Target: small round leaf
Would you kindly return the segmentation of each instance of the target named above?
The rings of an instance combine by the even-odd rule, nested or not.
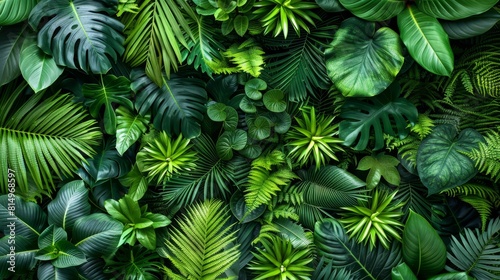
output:
[[[263,101],[264,105],[269,111],[277,113],[284,112],[286,109],[286,102],[284,99],[284,92],[278,89],[274,89],[269,91],[268,91],[264,94]]]

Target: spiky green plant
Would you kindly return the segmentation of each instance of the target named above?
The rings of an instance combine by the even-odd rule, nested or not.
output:
[[[292,160],[297,161],[300,167],[304,166],[307,162],[315,163],[317,169],[326,164],[331,159],[338,160],[334,153],[337,151],[344,151],[340,145],[343,141],[335,137],[337,133],[338,124],[333,123],[335,117],[322,114],[316,114],[315,107],[305,108],[301,108],[302,114],[302,118],[295,118],[299,126],[294,126],[286,133],[286,139],[289,150],[288,154]]]
[[[359,206],[345,207],[341,208],[347,212],[341,213],[342,217],[339,221],[344,225],[347,230],[346,233],[352,238],[356,238],[357,243],[363,243],[366,245],[369,241],[371,251],[377,244],[379,240],[384,248],[389,249],[391,236],[400,242],[400,232],[404,225],[399,221],[404,214],[401,210],[405,203],[392,200],[397,193],[397,191],[390,193],[384,190],[380,191],[377,188],[372,194],[371,200],[365,201],[360,201]]]

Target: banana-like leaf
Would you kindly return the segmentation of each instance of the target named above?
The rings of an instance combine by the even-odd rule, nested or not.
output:
[[[135,114],[125,107],[121,106],[116,109],[117,116],[116,141],[116,149],[121,156],[147,131],[147,126],[149,123],[150,118],[150,114],[143,115]]]
[[[20,60],[20,69],[24,78],[35,92],[38,92],[46,88],[55,82],[59,76],[63,73],[64,68],[56,64],[53,58],[42,51],[36,44],[35,40],[26,40],[21,51]]]
[[[500,19],[500,14],[498,10],[492,8],[486,12],[481,14],[458,20],[453,21],[441,20],[441,24],[448,35],[450,39],[464,39],[480,35],[486,32],[492,28]]]
[[[88,190],[84,187],[84,182],[80,180],[81,181],[73,181],[65,184],[58,192],[56,198],[49,203],[47,207],[48,211],[48,218],[49,224],[53,224],[61,227],[67,231],[71,231],[76,220],[81,217],[86,216],[90,214],[90,205],[88,201]]]
[[[402,138],[406,137],[409,133],[408,124],[414,125],[418,119],[418,112],[416,106],[404,98],[398,98],[400,91],[399,85],[395,83],[384,92],[378,96],[367,99],[348,99],[341,108],[341,112],[340,117],[344,119],[339,126],[339,138],[343,139],[345,145],[352,146],[356,150],[363,150],[367,147],[371,137],[375,140],[374,150],[382,149],[384,145],[384,133]]]
[[[66,268],[80,265],[86,262],[86,257],[82,250],[78,248],[70,242],[66,240],[62,240],[54,244],[58,251],[58,254],[56,259],[51,262],[57,268]]]
[[[382,21],[387,20],[393,17],[398,15],[405,7],[405,0],[340,0],[340,2],[345,8],[351,12],[356,16],[366,20],[373,21]]]
[[[116,13],[117,0],[75,0],[71,1],[63,0],[43,0],[30,13],[29,22],[33,29],[38,30],[43,18],[50,18],[41,28],[38,32],[38,44],[44,52],[53,56],[57,64],[74,69],[80,69],[87,73],[91,72],[104,74],[110,69],[112,65],[124,51],[124,38],[122,34],[123,26],[118,20],[110,16]]]
[[[416,3],[418,8],[423,12],[433,17],[448,20],[456,20],[461,19],[480,14],[487,11],[495,5],[499,0],[417,0]]]
[[[450,272],[452,273],[448,273],[440,274],[429,278],[426,280],[473,280],[476,279],[472,277],[466,274],[468,273],[464,272]]]
[[[397,266],[392,269],[391,276],[391,280],[417,280],[417,278],[410,268],[407,264],[403,262]]]
[[[5,0],[0,2],[0,26],[8,25],[12,25],[18,23],[27,19],[31,11],[38,1],[36,0]]]
[[[87,262],[86,262],[79,266],[77,268],[80,279],[85,280],[109,280],[109,276],[105,272],[105,268],[106,264],[104,260],[101,258],[87,258]]]
[[[8,275],[18,275],[33,270],[36,264],[35,254],[38,250],[36,244],[36,240],[26,238],[22,235],[16,233],[15,239],[11,239],[9,234],[0,239],[0,278],[5,279],[9,279]],[[15,251],[11,250],[10,246],[15,246]],[[12,261],[11,256],[16,259]],[[11,241],[15,240],[15,244]],[[14,268],[10,267],[14,266]]]
[[[47,216],[38,204],[26,201],[20,197],[16,196],[13,198],[3,194],[0,198],[0,228],[3,229],[3,234],[6,236],[10,236],[11,229],[7,226],[15,221],[15,232],[17,236],[22,236],[28,240],[34,241],[36,245],[36,240],[47,224]],[[10,208],[8,203],[12,204]],[[12,206],[16,206],[13,209]]]
[[[62,240],[67,240],[67,232],[63,229],[54,225],[51,225],[45,229],[40,235],[38,239],[38,246],[40,249],[44,249],[44,248],[53,246],[58,242]],[[39,253],[36,254],[39,255]]]
[[[400,36],[403,42],[406,46],[413,59],[428,71],[438,75],[449,76],[453,70],[454,66],[454,55],[451,48],[448,36],[437,19],[422,12],[415,5],[409,5],[405,10],[398,15],[397,21],[400,32]]]
[[[474,161],[464,154],[471,151],[472,149],[477,148],[480,142],[484,142],[483,136],[475,130],[471,128],[465,129],[459,134],[455,127],[449,124],[445,124],[434,128],[432,133],[421,142],[417,154],[417,168],[419,176],[422,182],[429,190],[428,194],[431,195],[458,186],[467,182],[477,174],[477,170],[474,164]]]
[[[0,46],[0,86],[9,83],[21,74],[20,67],[20,55],[23,43],[27,37],[31,36],[30,31],[27,24],[20,24],[12,26],[3,26],[0,30]]]
[[[403,248],[402,246],[403,257],[405,262],[418,277],[430,277],[441,271],[444,267],[446,262],[446,248],[444,243],[434,228],[420,215],[410,210],[409,216],[405,225],[402,240]]]
[[[83,251],[87,257],[98,257],[102,256],[107,257],[115,251],[121,236],[123,225],[119,222],[109,216],[102,213],[94,213],[94,214],[80,218],[75,223],[72,237],[72,241],[75,245],[75,246]]]
[[[151,109],[154,126],[158,129],[164,130],[171,135],[179,135],[180,133],[187,138],[193,138],[199,136],[201,132],[201,122],[206,111],[207,94],[204,88],[205,84],[201,80],[194,78],[187,78],[173,77],[167,81],[160,87],[151,82],[151,81],[142,70],[134,70],[131,74],[132,83],[131,87],[137,93],[135,106],[140,115],[144,115]]]
[[[57,268],[49,262],[42,262],[38,268],[37,271],[37,279],[42,280],[52,280],[56,279],[61,280],[71,280],[78,279],[78,273],[76,269],[77,268],[72,267],[66,268]]]
[[[394,80],[403,65],[402,46],[398,34],[388,27],[383,27],[377,30],[374,22],[368,22],[355,18],[349,18],[343,22],[340,28],[335,34],[332,42],[325,52],[326,65],[328,74],[337,88],[341,91],[344,96],[350,96],[361,97],[374,96],[385,90]]]

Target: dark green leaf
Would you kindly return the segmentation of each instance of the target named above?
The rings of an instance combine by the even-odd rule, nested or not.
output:
[[[419,9],[423,12],[431,16],[442,19],[451,20],[456,20],[465,18],[479,14],[485,12],[494,6],[499,0],[417,0],[416,3]]]
[[[403,262],[397,266],[392,269],[391,275],[391,279],[394,280],[417,280],[417,278],[410,268],[407,264]]]
[[[66,268],[57,268],[54,266],[49,262],[42,262],[38,268],[37,271],[37,278],[40,280],[55,280],[53,279],[62,280],[73,280],[78,279],[78,274],[76,268],[72,267]]]
[[[47,224],[47,216],[40,206],[33,202],[28,202],[20,197],[10,198],[9,200],[9,195],[2,195],[0,198],[0,226],[5,236],[10,236],[11,230],[8,226],[13,222],[15,222],[15,233],[19,236],[23,236],[27,240],[31,240],[35,244],[38,237],[45,228]],[[9,203],[14,204],[15,210],[9,209]]]
[[[244,215],[248,212],[248,208],[246,205],[244,196],[241,191],[236,191],[232,196],[230,202],[230,207],[233,214],[241,223],[247,223],[252,221],[260,217],[266,210],[266,206],[262,205],[246,215]]]
[[[256,106],[253,103],[247,96],[246,96],[242,98],[239,104],[239,106],[243,112],[248,113],[255,113],[257,110]]]
[[[267,89],[267,85],[265,81],[261,79],[255,78],[254,79],[248,80],[245,84],[245,92],[248,97],[249,98],[253,100],[260,100],[262,97],[262,93],[260,92]]]
[[[36,264],[35,253],[39,250],[36,246],[36,240],[31,240],[21,235],[16,233],[15,244],[14,244],[12,240],[9,235],[5,236],[0,239],[0,277],[7,275],[21,274],[33,270]],[[14,273],[8,268],[14,266]],[[15,251],[11,247],[15,245]],[[13,256],[15,260],[12,259]],[[33,247],[33,243],[35,244]]]
[[[0,30],[0,36],[3,40],[0,40],[0,86],[1,86],[10,82],[21,74],[20,67],[20,55],[23,43],[29,33],[29,29],[27,24],[20,24],[12,26],[3,26]]]
[[[337,88],[341,91],[344,96],[354,96],[359,97],[374,96],[385,90],[394,80],[403,65],[402,47],[400,43],[398,34],[385,26],[377,30],[374,22],[368,22],[355,18],[349,18],[343,22],[339,30],[336,32],[332,42],[325,52],[326,64],[328,74]]]
[[[145,247],[150,250],[155,250],[156,246],[156,235],[155,231],[153,227],[146,227],[148,228],[137,229],[136,232],[137,236],[137,240]]]
[[[265,114],[265,118],[266,117],[270,120],[275,132],[280,134],[284,134],[290,129],[291,125],[291,119],[290,115],[286,112],[283,112],[279,113],[273,113]]]
[[[450,273],[448,273],[440,274],[429,278],[426,280],[474,280],[474,278],[469,276],[468,276],[466,272],[454,272]]]
[[[62,240],[54,244],[59,251],[58,256],[55,260],[52,261],[53,266],[59,268],[65,268],[75,266],[77,266],[86,262],[86,258],[84,252],[68,241],[66,240]]]
[[[51,225],[45,229],[40,235],[38,239],[38,246],[41,250],[42,249],[46,247],[55,246],[56,243],[62,240],[67,240],[67,234],[65,230],[61,228],[54,225]]]
[[[214,104],[210,104],[207,108],[207,114],[211,120],[218,122],[221,122],[226,120],[227,116],[226,110],[225,110],[227,106],[225,104],[221,103],[212,103]]]
[[[345,8],[341,5],[339,0],[315,0],[319,7],[328,12],[340,12],[345,10]]]
[[[149,123],[150,117],[149,113],[144,116],[132,112],[125,107],[121,106],[116,109],[117,117],[116,140],[116,149],[120,155],[123,155],[129,148],[132,145],[147,131],[147,126]]]
[[[146,192],[148,188],[148,183],[147,179],[140,171],[136,165],[134,165],[133,169],[128,173],[124,177],[120,178],[120,182],[125,186],[129,187],[128,194],[133,200],[137,201],[143,197]]]
[[[487,11],[487,12],[459,20],[451,21],[447,21],[445,20],[441,21],[441,24],[448,35],[450,39],[464,39],[480,35],[486,32],[492,28],[500,19],[500,13],[495,9],[491,9]]]
[[[0,2],[0,26],[11,25],[23,21],[27,19],[31,11],[38,1],[36,0],[5,0]]]
[[[101,258],[87,258],[87,262],[86,262],[78,267],[77,268],[79,276],[84,280],[109,280],[109,275],[105,273],[105,268],[106,264],[104,260]]]
[[[218,139],[216,145],[217,154],[219,155],[221,159],[228,160],[233,157],[233,150],[237,151],[241,150],[246,146],[247,142],[247,133],[243,130],[238,129],[234,131],[225,131]]]
[[[247,117],[248,128],[248,132],[249,136],[253,138],[258,140],[262,140],[270,136],[271,130],[270,123],[269,121],[266,117],[260,116],[251,121]]]
[[[248,29],[249,24],[249,20],[247,16],[241,15],[237,15],[234,19],[234,28],[236,32],[239,36],[243,36],[246,32]]]
[[[72,240],[76,247],[82,250],[86,256],[91,257],[109,256],[111,254],[116,250],[122,231],[124,225],[107,215],[102,213],[95,213],[88,216],[82,217],[75,222],[73,231]]]
[[[435,127],[430,135],[423,140],[419,147],[417,155],[417,169],[422,182],[429,190],[429,195],[438,193],[465,183],[475,176],[477,172],[474,163],[470,158],[463,154],[463,152],[468,152],[477,147],[479,143],[484,141],[483,136],[473,129],[465,129],[459,134],[454,126],[448,124]]]
[[[90,205],[88,201],[88,191],[85,187],[83,181],[79,180],[66,183],[58,192],[56,198],[49,203],[47,207],[48,211],[48,220],[49,224],[59,226],[67,231],[71,231],[75,221],[79,218],[90,214]]]
[[[405,7],[405,0],[339,0],[342,5],[356,16],[366,20],[373,21],[382,21],[387,20],[399,14]]]

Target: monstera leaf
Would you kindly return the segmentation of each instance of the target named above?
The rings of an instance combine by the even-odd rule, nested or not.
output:
[[[110,16],[116,13],[117,0],[43,0],[32,10],[29,20],[30,24],[35,30],[39,28],[44,18],[50,18],[41,28],[38,33],[38,44],[44,52],[53,56],[57,64],[75,69],[80,69],[87,73],[106,73],[124,50],[124,38],[122,34],[123,26],[118,20]]]
[[[382,149],[384,145],[384,133],[395,136],[404,137],[408,134],[407,123],[414,124],[418,119],[418,112],[415,106],[410,102],[403,98],[398,98],[400,90],[398,84],[394,84],[383,93],[375,97],[364,100],[347,100],[342,107],[340,116],[344,119],[340,124],[339,129],[339,137],[344,140],[344,145],[351,146],[356,150],[364,150],[368,145],[370,137],[374,136],[375,140],[374,150]],[[395,132],[392,123],[395,122],[396,130]]]
[[[461,152],[469,152],[478,146],[479,142],[484,142],[483,136],[474,129],[465,129],[459,134],[454,126],[448,124],[435,127],[432,133],[422,141],[417,153],[417,167],[418,173],[422,182],[429,190],[429,195],[441,192],[441,191],[455,187],[465,183],[475,176],[477,172],[473,161]]]
[[[494,6],[499,0],[417,0],[416,3],[418,8],[423,12],[431,16],[442,19],[451,20],[455,20],[464,18],[479,14],[485,12]]]
[[[337,88],[341,91],[344,96],[355,96],[359,97],[374,96],[380,93],[388,87],[394,80],[403,65],[403,61],[402,48],[400,43],[398,34],[389,28],[385,27],[376,30],[376,23],[363,21],[355,18],[351,18],[344,21],[339,30],[335,33],[334,38],[329,48],[325,51],[326,65],[328,74]]]
[[[31,11],[38,1],[36,0],[5,0],[0,2],[0,26],[7,25],[11,25],[22,21],[28,18]]]
[[[171,79],[167,81],[160,88],[151,81],[142,70],[134,70],[131,74],[132,83],[131,87],[137,93],[136,98],[135,106],[140,115],[144,115],[152,108],[153,125],[158,129],[164,130],[170,135],[179,135],[180,133],[187,138],[193,138],[199,136],[201,132],[201,122],[206,109],[207,94],[204,88],[205,86],[201,80],[193,78],[183,78],[172,75]]]
[[[399,14],[397,20],[400,31],[400,36],[403,42],[406,46],[413,59],[419,63],[423,68],[437,75],[449,76],[453,70],[454,66],[454,56],[449,41],[448,36],[440,24],[437,19],[422,12],[415,5],[409,5],[404,11]]]
[[[363,19],[371,21],[383,21],[391,18],[399,14],[405,7],[405,0],[340,0],[341,4],[355,15]]]
[[[441,24],[448,35],[450,39],[463,39],[472,37],[480,35],[486,32],[492,28],[500,19],[500,15],[499,11],[493,8],[486,12],[479,15],[472,16],[464,19],[452,21],[441,21]]]

